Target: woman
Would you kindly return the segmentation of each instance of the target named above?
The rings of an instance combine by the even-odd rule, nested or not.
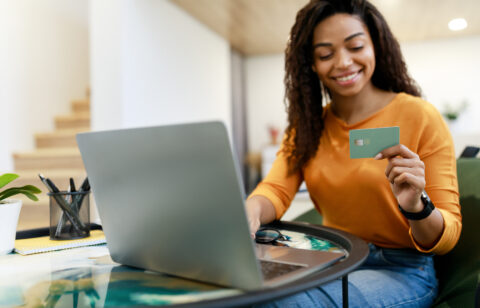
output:
[[[445,254],[454,247],[460,235],[461,223],[453,142],[447,127],[438,111],[430,104],[420,98],[420,90],[409,76],[398,44],[383,17],[373,5],[365,1],[337,0],[313,0],[298,12],[286,51],[286,71],[285,80],[288,111],[288,125],[282,147],[268,175],[249,196],[246,206],[252,237],[260,225],[279,219],[288,207],[302,181],[305,181],[314,205],[321,214],[325,225],[347,231],[360,237],[369,243],[370,253],[363,266],[349,275],[349,299],[351,307],[429,307],[438,293],[432,254]],[[384,127],[400,126],[400,144],[383,150],[373,159],[351,159],[349,152],[349,130]],[[338,280],[265,306],[275,307],[335,307],[341,305],[341,282]]]

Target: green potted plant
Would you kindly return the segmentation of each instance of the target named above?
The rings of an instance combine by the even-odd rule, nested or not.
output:
[[[6,199],[17,195],[22,194],[34,201],[38,201],[38,197],[34,195],[41,193],[41,190],[32,185],[28,185],[21,187],[11,187],[7,189],[1,190],[5,186],[19,177],[17,174],[7,173],[0,175],[0,256],[6,254],[12,251],[14,247],[15,238],[19,215],[22,204],[22,200],[12,199]]]
[[[453,122],[457,120],[461,113],[465,111],[465,110],[468,106],[468,102],[465,100],[459,104],[455,106],[453,106],[447,103],[444,106],[443,116],[450,122]]]

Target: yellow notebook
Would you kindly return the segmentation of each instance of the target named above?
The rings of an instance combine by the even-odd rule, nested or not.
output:
[[[20,254],[25,255],[54,251],[59,250],[68,249],[87,246],[98,245],[106,243],[105,237],[103,231],[99,230],[94,230],[90,232],[90,236],[86,238],[79,239],[73,240],[50,240],[49,236],[26,239],[15,240],[15,247],[14,251]]]

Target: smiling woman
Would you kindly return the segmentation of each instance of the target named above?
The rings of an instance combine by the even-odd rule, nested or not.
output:
[[[288,124],[282,146],[269,173],[247,199],[247,211],[252,234],[261,225],[282,217],[304,180],[317,210],[322,214],[324,225],[350,232],[370,243],[370,254],[363,266],[349,275],[349,300],[353,307],[429,307],[435,299],[437,288],[432,254],[445,254],[453,248],[458,240],[461,228],[453,142],[447,127],[440,114],[432,105],[420,98],[420,90],[413,79],[409,77],[399,46],[382,15],[372,4],[364,0],[312,0],[298,12],[286,50],[285,61],[285,78]],[[352,159],[349,154],[349,135],[352,130],[377,128],[382,127],[400,127],[400,144],[386,148],[370,158]],[[335,281],[270,304],[265,307],[336,307],[342,302],[341,281]]]

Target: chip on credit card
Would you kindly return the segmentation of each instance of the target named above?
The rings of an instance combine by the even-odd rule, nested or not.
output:
[[[354,159],[359,158],[373,158],[381,151],[392,146],[399,144],[400,130],[398,126],[393,127],[387,127],[367,129],[349,130],[350,158]]]

